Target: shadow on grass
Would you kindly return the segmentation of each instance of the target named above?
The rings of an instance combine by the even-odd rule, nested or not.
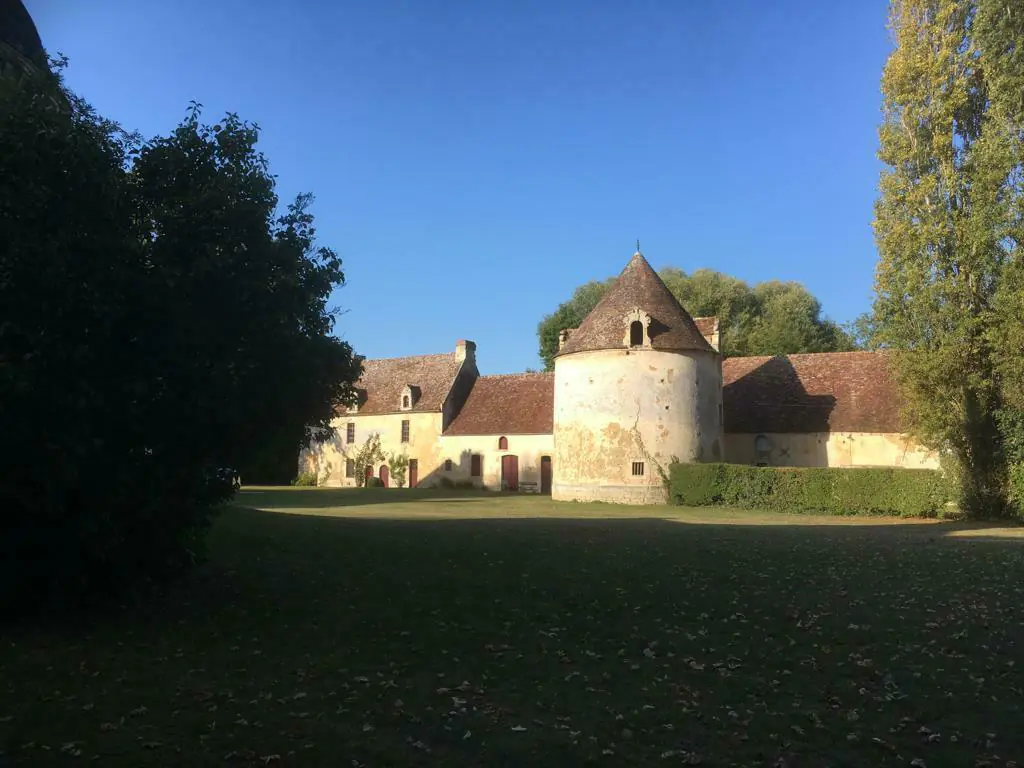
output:
[[[284,764],[337,765],[338,754],[364,765],[639,765],[690,755],[706,765],[818,765],[826,753],[835,766],[902,766],[925,749],[929,765],[971,765],[1024,751],[1016,662],[1024,639],[1018,612],[1024,546],[987,526],[883,521],[833,526],[792,516],[777,524],[730,522],[691,522],[668,507],[631,510],[632,517],[569,518],[576,505],[545,502],[520,507],[557,511],[558,517],[392,518],[300,512],[322,494],[322,507],[390,500],[395,492],[316,491],[281,513],[236,507],[227,509],[210,531],[210,562],[166,594],[81,627],[50,627],[10,635],[0,647],[0,748],[28,764],[59,764],[60,754],[40,752],[39,744],[73,744],[85,761],[102,754],[104,765],[223,765],[223,756],[253,752],[246,765],[280,754]],[[460,491],[446,498],[437,491],[421,496],[426,501],[474,500]],[[924,742],[920,727],[943,736],[941,743]],[[508,507],[522,498],[485,495]]]
[[[263,487],[244,487],[236,496],[234,503],[244,507],[282,509],[323,509],[335,507],[355,507],[367,505],[388,504],[429,501],[447,501],[516,498],[522,498],[513,494],[475,489],[343,488],[292,488],[267,486]]]

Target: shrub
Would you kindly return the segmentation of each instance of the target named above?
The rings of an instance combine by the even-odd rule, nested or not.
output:
[[[896,468],[789,468],[718,464],[676,464],[670,466],[669,493],[672,503],[688,506],[731,506],[799,513],[820,513],[840,515],[892,515],[904,517],[932,517],[938,514],[950,496],[948,484],[940,471]],[[1024,494],[1024,471],[1020,488]]]
[[[365,487],[370,488],[379,488],[383,487],[383,482],[379,477],[371,476],[366,478],[365,483]]]
[[[300,473],[292,480],[291,485],[298,487],[313,487],[317,486],[317,474],[314,472],[307,472],[309,471]]]
[[[1009,500],[1013,514],[1019,518],[1024,518],[1024,463],[1019,463],[1010,467],[1009,474]]]

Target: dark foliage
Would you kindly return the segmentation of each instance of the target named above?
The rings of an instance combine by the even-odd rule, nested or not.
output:
[[[952,492],[942,474],[938,471],[895,468],[807,468],[761,467],[727,464],[676,464],[671,465],[669,476],[669,493],[673,503],[688,506],[709,506],[716,505],[797,513],[822,513],[840,515],[887,515],[905,517],[935,517],[942,512]]]
[[[203,536],[213,510],[234,492],[236,472],[222,478],[218,468],[233,466],[242,471],[270,446],[296,454],[301,443],[324,436],[334,407],[348,399],[360,365],[347,345],[328,335],[334,321],[325,304],[332,289],[344,281],[339,258],[329,249],[315,249],[308,197],[301,197],[276,219],[277,199],[265,159],[255,150],[257,130],[231,115],[214,126],[201,125],[197,108],[170,136],[142,143],[101,118],[48,74],[0,81],[0,453],[0,572],[6,596],[29,606],[58,595],[69,601],[167,576],[201,555]]]

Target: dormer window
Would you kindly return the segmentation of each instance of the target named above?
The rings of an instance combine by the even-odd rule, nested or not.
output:
[[[411,410],[416,404],[420,396],[420,387],[410,384],[405,386],[402,392],[400,402],[400,409],[403,411]]]
[[[644,337],[644,328],[642,322],[635,320],[630,323],[630,338],[629,345],[632,347],[642,346]]]
[[[639,308],[635,308],[627,313],[623,319],[625,327],[623,341],[625,347],[632,348],[650,348],[651,344],[649,332],[651,321],[651,316]]]

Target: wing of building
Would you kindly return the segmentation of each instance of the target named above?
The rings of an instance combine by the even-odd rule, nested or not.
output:
[[[714,461],[775,466],[823,467],[886,466],[936,468],[938,456],[919,447],[903,432],[900,395],[889,373],[886,353],[867,351],[721,359],[718,319],[690,318],[638,252],[592,313],[576,328],[562,331],[554,372],[479,376],[474,342],[458,341],[451,353],[365,361],[357,405],[336,415],[334,439],[301,452],[299,470],[316,472],[322,485],[356,486],[355,455],[371,435],[379,436],[384,453],[409,457],[408,486],[430,486],[453,482],[490,488],[553,494],[556,499],[597,499],[637,503],[660,502],[664,493],[660,475],[671,461]],[[392,485],[386,461],[366,471]]]

